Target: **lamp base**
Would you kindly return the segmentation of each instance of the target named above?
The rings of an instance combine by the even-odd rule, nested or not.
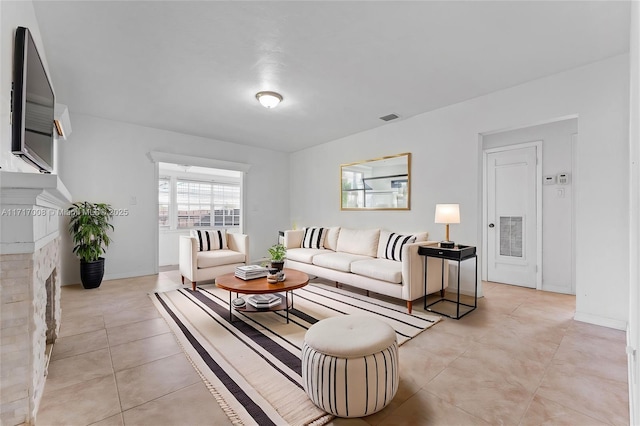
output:
[[[439,244],[440,247],[443,248],[455,248],[455,243],[452,241],[441,241]]]

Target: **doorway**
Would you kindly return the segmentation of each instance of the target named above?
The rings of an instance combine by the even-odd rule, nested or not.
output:
[[[538,160],[543,144],[539,141],[533,143],[492,149],[485,151],[486,189],[485,194],[487,233],[487,280],[538,289],[538,250],[541,236],[537,234],[541,227],[540,196],[538,184],[539,164]]]
[[[484,255],[482,259],[482,279],[567,294],[575,294],[575,225],[574,196],[577,179],[578,117],[565,118],[522,128],[480,134],[482,156],[481,173],[482,182],[481,215],[480,230]],[[490,198],[497,196],[498,200]]]
[[[238,171],[196,166],[183,165],[172,163],[158,162],[158,224],[159,228],[158,261],[159,269],[176,268],[179,262],[179,240],[182,235],[188,235],[192,229],[222,229],[231,233],[242,233],[242,217],[243,207],[242,184],[243,173]]]

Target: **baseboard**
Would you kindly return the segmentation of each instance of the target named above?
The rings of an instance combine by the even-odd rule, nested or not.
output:
[[[473,282],[461,282],[460,289],[460,294],[473,297],[476,290],[473,286]],[[452,279],[450,273],[449,279],[449,283],[446,291],[452,293],[457,293],[457,279]],[[484,296],[482,281],[480,280],[477,284],[477,298],[483,298]]]
[[[628,373],[629,405],[630,425],[637,425],[638,422],[636,414],[638,411],[638,401],[635,395],[637,391],[638,387],[634,372],[637,368],[637,356],[633,348],[630,335],[631,331],[628,326],[626,332],[627,351]]]
[[[132,272],[112,274],[104,274],[103,281],[137,277],[151,275],[157,275],[157,273],[153,271],[132,271]],[[80,278],[78,277],[76,282],[69,282],[62,284],[63,286],[81,284]]]
[[[575,293],[571,293],[570,290],[568,292],[566,286],[557,285],[559,286],[544,284],[543,285],[541,291],[545,291],[563,294],[574,295],[575,295]]]
[[[578,321],[620,330],[625,331],[627,328],[627,322],[623,320],[619,320],[603,317],[596,315],[576,312],[574,316],[574,320]]]
[[[471,289],[466,289],[462,286],[461,285],[460,294],[463,295],[474,297],[475,290]],[[457,288],[454,284],[452,287],[451,283],[446,289],[447,292],[453,294],[457,293]],[[482,289],[480,283],[478,287],[477,297],[480,298],[484,297],[483,294]]]
[[[103,281],[120,279],[137,277],[151,275],[157,275],[157,273],[152,270],[143,270],[141,271],[132,271],[120,273],[112,274],[105,274],[103,280]]]

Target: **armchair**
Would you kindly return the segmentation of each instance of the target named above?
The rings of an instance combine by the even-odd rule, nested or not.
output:
[[[199,251],[199,245],[198,238],[193,236],[180,236],[179,247],[179,267],[183,285],[186,279],[192,283],[192,288],[195,292],[197,282],[205,280],[211,280],[220,275],[233,272],[237,266],[245,265],[249,258],[249,235],[233,233],[225,233],[225,236],[228,248],[205,251]]]

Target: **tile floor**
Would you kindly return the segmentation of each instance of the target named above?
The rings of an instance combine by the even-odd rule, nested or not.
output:
[[[459,321],[447,319],[400,347],[401,377],[400,388],[394,400],[383,411],[362,419],[335,419],[334,426],[349,425],[624,425],[629,424],[625,333],[572,320],[575,307],[575,297],[491,283],[484,283],[485,297],[479,300],[479,308]],[[62,300],[63,317],[60,336],[54,347],[47,380],[37,419],[37,425],[226,425],[230,423],[183,354],[163,320],[150,301],[147,293],[180,287],[178,271],[166,271],[154,276],[105,281],[99,289],[83,290],[79,285],[63,287]]]

